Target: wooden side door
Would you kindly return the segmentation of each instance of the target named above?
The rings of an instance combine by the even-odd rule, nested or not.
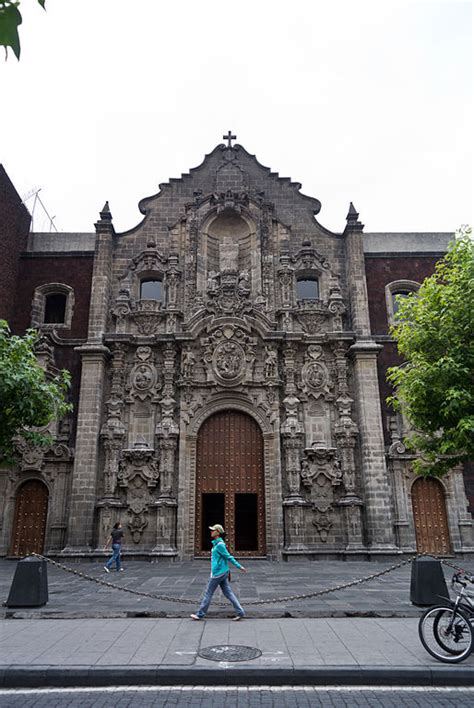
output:
[[[452,553],[444,493],[441,483],[433,478],[418,478],[412,486],[412,500],[417,549],[421,553],[431,553],[437,555],[448,555]]]
[[[239,411],[229,410],[214,414],[204,422],[199,432],[197,446],[196,522],[195,537],[195,550],[197,555],[207,554],[210,548],[209,525],[220,522],[226,530],[226,541],[231,552],[243,556],[265,556],[265,505],[263,463],[263,440],[261,430],[253,418]]]
[[[15,556],[24,556],[34,552],[42,554],[44,547],[47,515],[48,509],[48,489],[40,480],[29,480],[21,485],[17,493],[11,547],[11,554]]]

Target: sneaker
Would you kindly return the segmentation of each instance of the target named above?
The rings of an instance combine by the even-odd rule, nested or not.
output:
[[[243,619],[243,615],[237,615],[232,618],[232,621],[238,621],[242,619]]]
[[[110,571],[108,567],[106,566],[104,566],[104,570],[106,573],[110,573]]]
[[[198,621],[202,619],[201,617],[200,617],[196,614],[192,614],[191,613],[190,618],[194,620],[198,620]]]

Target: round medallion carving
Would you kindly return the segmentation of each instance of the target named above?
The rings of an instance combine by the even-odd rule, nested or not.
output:
[[[151,366],[147,364],[143,363],[135,367],[132,377],[132,384],[137,390],[142,391],[149,390],[147,389],[151,388],[154,382],[154,372]]]
[[[327,383],[327,372],[324,366],[318,362],[313,362],[308,365],[306,369],[305,375],[307,385],[314,389],[319,389],[325,387]]]
[[[216,376],[225,383],[234,383],[245,373],[245,354],[243,348],[236,341],[222,341],[215,348],[212,359],[212,365]]]

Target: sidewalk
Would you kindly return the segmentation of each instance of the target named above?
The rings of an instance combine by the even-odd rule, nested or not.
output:
[[[437,662],[426,653],[419,641],[416,618],[345,618],[311,619],[247,619],[240,622],[218,619],[195,622],[189,619],[7,620],[0,622],[0,687],[135,685],[236,685],[285,684],[326,685],[474,685],[474,661],[472,657],[459,666],[450,666]],[[262,655],[255,660],[235,663],[209,661],[198,656],[196,652],[205,647],[229,644],[251,646],[261,650]]]
[[[381,562],[302,561],[287,563],[279,563],[267,561],[247,561],[248,573],[244,575],[236,571],[232,573],[232,584],[250,618],[311,617],[419,617],[420,609],[412,605],[409,598],[411,570],[410,564],[368,582],[340,591],[305,600],[245,606],[249,601],[285,597],[341,585],[349,581],[367,576],[389,567],[391,563]],[[0,617],[73,619],[78,618],[186,617],[195,609],[209,578],[209,559],[200,561],[168,563],[124,562],[125,573],[103,573],[103,563],[82,562],[69,566],[91,576],[131,589],[180,598],[195,598],[197,604],[184,604],[160,601],[110,589],[70,574],[51,565],[47,567],[49,583],[49,603],[41,608],[21,609],[0,607]],[[6,600],[17,562],[0,560],[0,603]],[[220,608],[214,604],[212,610],[214,616],[228,617],[232,607]],[[446,579],[450,579],[453,571],[445,568]],[[219,591],[215,599],[223,599]]]

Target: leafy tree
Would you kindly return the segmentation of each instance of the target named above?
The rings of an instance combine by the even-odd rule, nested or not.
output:
[[[458,232],[445,257],[437,263],[434,274],[424,280],[418,292],[399,299],[396,322],[390,331],[397,341],[399,351],[406,362],[389,369],[388,379],[396,388],[396,395],[387,399],[397,411],[402,409],[413,429],[405,442],[408,449],[419,452],[420,456],[413,464],[415,471],[426,476],[442,476],[457,464],[474,457],[474,245],[471,228],[465,227]]]
[[[73,408],[66,401],[67,392],[70,385],[70,373],[63,369],[58,376],[52,378],[48,376],[35,357],[34,348],[39,336],[35,330],[28,330],[24,337],[12,335],[6,321],[0,319],[0,462],[11,463],[15,457],[15,437],[20,436],[33,445],[48,445],[52,440],[48,434],[31,429],[45,426],[53,420],[62,416]]]
[[[8,57],[8,48],[10,46],[19,61],[21,51],[18,28],[22,21],[22,17],[19,8],[20,3],[19,0],[0,0],[0,45],[5,46],[6,58]],[[37,0],[37,1],[45,10],[45,0]]]

